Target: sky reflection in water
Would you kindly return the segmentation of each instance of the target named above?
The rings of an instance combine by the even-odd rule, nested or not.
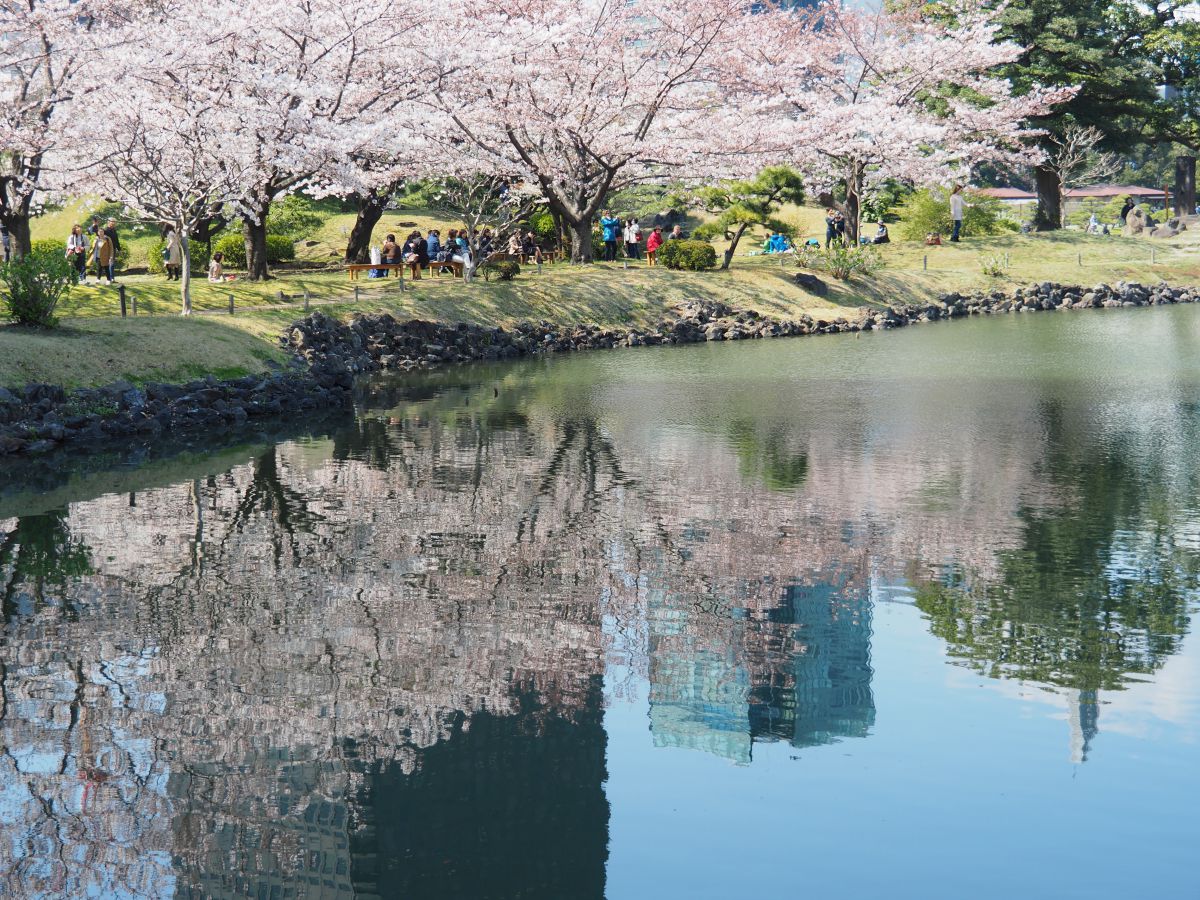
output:
[[[245,445],[212,458],[160,460],[137,472],[79,478],[53,495],[0,497],[0,680],[0,871],[12,896],[223,897],[734,897],[785,893],[851,896],[1195,897],[1198,828],[1189,797],[1200,795],[1200,653],[1190,632],[1200,569],[1200,312],[1192,308],[1010,318],[850,338],[590,355],[371,383],[353,425],[313,438]]]

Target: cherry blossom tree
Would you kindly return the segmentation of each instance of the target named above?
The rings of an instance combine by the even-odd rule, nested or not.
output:
[[[107,31],[115,13],[104,0],[0,0],[0,220],[10,233],[16,254],[30,252],[30,214],[35,194],[41,184],[48,159],[58,146],[65,117],[62,107],[76,101],[80,73],[95,60],[95,49],[115,40]]]
[[[934,184],[967,179],[979,163],[1023,167],[1038,160],[1038,152],[1028,141],[1038,133],[1025,126],[1030,116],[1042,115],[1072,95],[1071,89],[1035,90],[1016,97],[1009,82],[992,74],[996,68],[1019,57],[1022,48],[999,40],[995,10],[972,0],[942,0],[934,3],[886,3],[875,9],[829,1],[809,12],[776,11],[760,17],[759,43],[738,71],[739,77],[757,85],[763,98],[775,100],[774,147],[762,147],[799,168],[820,202],[844,212],[851,240],[858,240],[862,203],[875,186],[891,179],[913,184]]]
[[[722,135],[714,125],[721,108],[718,92],[721,65],[752,5],[744,0],[662,0],[651,5],[600,0],[515,0],[500,6],[479,0],[466,3],[472,34],[461,70],[478,74],[440,78],[432,99],[447,121],[456,124],[462,138],[524,173],[539,186],[554,215],[572,231],[572,261],[592,261],[591,227],[608,195],[626,185],[670,172],[696,157],[699,146]],[[709,115],[699,128],[701,112]]]
[[[65,133],[66,156],[81,185],[124,203],[130,212],[152,225],[173,227],[181,242],[181,314],[191,315],[190,241],[197,232],[204,230],[225,204],[238,200],[253,188],[257,170],[239,160],[236,143],[231,143],[222,108],[238,85],[226,67],[214,64],[213,55],[220,59],[219,45],[190,40],[194,19],[166,16],[152,23],[143,20],[130,27],[141,30],[151,23],[159,40],[153,44],[131,42],[111,49],[110,71],[122,65],[121,91],[100,91],[88,97],[89,116],[75,120]]]
[[[305,0],[299,3],[266,0],[252,4],[223,4],[209,40],[220,48],[220,65],[237,81],[221,111],[230,151],[251,176],[251,187],[235,202],[244,228],[248,276],[255,280],[269,277],[266,255],[266,222],[273,200],[302,187],[317,193],[340,191],[361,176],[355,165],[397,144],[396,126],[389,116],[420,87],[413,73],[425,60],[418,46],[421,35],[412,23],[423,20],[428,9],[412,0],[383,5],[359,0]]]

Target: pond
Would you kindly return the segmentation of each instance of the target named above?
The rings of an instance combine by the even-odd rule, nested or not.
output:
[[[1200,645],[1191,630],[1200,595],[1200,308],[1018,315],[847,337],[595,353],[365,383],[353,418],[299,437],[261,439],[76,478],[50,491],[0,494],[0,873],[11,897],[499,898],[970,897],[1197,897],[1200,835]]]

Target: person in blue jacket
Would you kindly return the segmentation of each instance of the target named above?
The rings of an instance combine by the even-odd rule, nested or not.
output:
[[[431,261],[438,261],[441,250],[440,235],[438,229],[432,229],[429,233],[426,241],[428,258]]]
[[[605,215],[600,221],[604,246],[604,257],[606,261],[615,261],[617,257],[617,246],[622,234],[622,223],[620,219],[615,217],[611,210],[607,210]]]

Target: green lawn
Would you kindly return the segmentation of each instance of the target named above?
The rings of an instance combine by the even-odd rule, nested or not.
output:
[[[386,311],[398,316],[504,325],[527,319],[612,325],[655,324],[675,303],[710,298],[782,318],[802,313],[853,316],[859,306],[927,301],[946,291],[965,291],[1047,280],[1087,284],[1128,280],[1190,284],[1200,279],[1200,229],[1168,241],[1091,236],[1076,231],[966,239],[962,244],[928,248],[924,244],[899,241],[880,248],[888,265],[875,277],[842,283],[831,280],[828,297],[814,297],[794,284],[795,260],[743,255],[760,244],[761,236],[748,235],[729,272],[682,273],[640,264],[546,265],[540,275],[528,266],[515,281],[504,283],[426,277],[401,289],[396,279],[357,281],[358,297],[343,271],[289,271],[266,283],[236,281],[214,286],[202,279],[193,283],[193,304],[200,314],[187,321],[179,317],[178,285],[160,276],[122,277],[131,309],[136,299],[139,315],[121,320],[116,288],[105,286],[74,287],[60,308],[65,327],[49,335],[0,327],[0,386],[40,380],[76,385],[96,384],[122,377],[138,380],[182,380],[206,372],[231,374],[261,369],[266,359],[280,356],[274,342],[281,328],[302,314],[305,291],[312,305],[334,315]],[[312,265],[338,255],[353,216],[332,214],[314,239],[296,248]],[[447,225],[420,211],[388,212],[376,234]],[[804,233],[819,236],[823,230],[821,210],[792,207],[782,213]],[[38,219],[35,237],[78,217],[80,209],[69,208]],[[1004,278],[984,276],[980,260],[1006,257],[1010,266]],[[230,293],[234,296],[235,316],[227,314]]]

